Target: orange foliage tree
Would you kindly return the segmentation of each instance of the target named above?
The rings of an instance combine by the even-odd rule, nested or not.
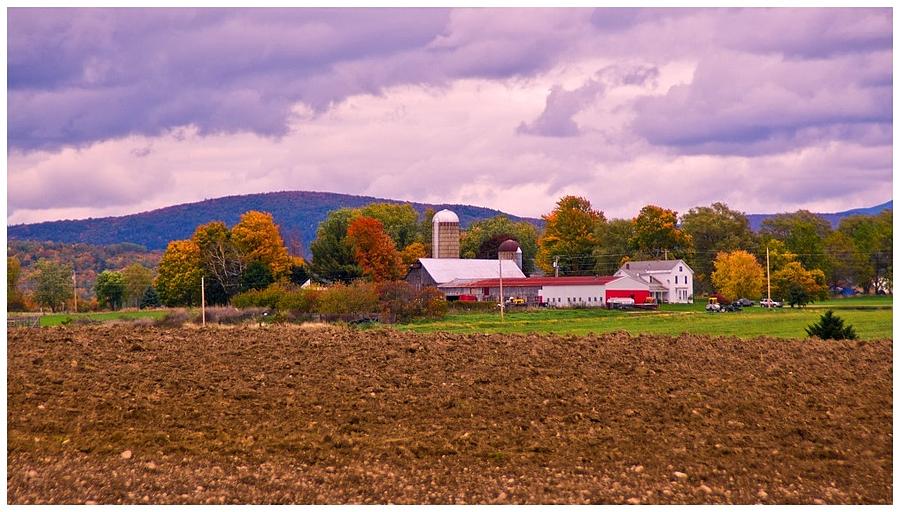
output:
[[[356,262],[366,275],[376,282],[395,280],[399,279],[403,276],[404,266],[400,254],[397,250],[392,239],[386,233],[381,222],[371,217],[359,216],[352,221],[347,230],[347,240],[353,249]]]

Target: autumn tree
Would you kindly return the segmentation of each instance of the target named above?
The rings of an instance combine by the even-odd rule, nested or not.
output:
[[[179,240],[170,242],[159,264],[155,285],[160,301],[167,306],[194,306],[200,304],[201,296],[200,287],[203,274],[201,251],[197,244],[191,240]]]
[[[413,242],[404,248],[401,252],[401,258],[404,265],[410,265],[422,258],[427,257],[426,247],[424,243],[420,242]]]
[[[522,250],[523,262],[523,273],[530,274],[534,268],[534,259],[538,250],[538,232],[534,225],[528,222],[513,222],[505,215],[498,215],[493,217],[474,222],[470,225],[461,238],[460,249],[461,256],[465,258],[497,259],[499,245],[504,241],[510,239],[515,240]]]
[[[124,283],[124,304],[130,307],[138,307],[147,289],[152,285],[153,279],[153,271],[150,269],[138,263],[133,263],[121,271],[121,273]]]
[[[230,230],[235,246],[243,258],[246,265],[255,260],[261,262],[267,266],[275,279],[287,276],[290,271],[292,261],[281,237],[279,229],[270,213],[256,211],[248,211],[241,216],[240,221]]]
[[[376,282],[395,280],[402,278],[405,269],[400,254],[397,250],[391,237],[386,234],[380,221],[366,216],[359,216],[354,219],[348,227],[347,236],[347,241],[353,249],[355,260],[365,275]]]
[[[421,242],[418,227],[418,214],[409,203],[372,203],[358,210],[361,215],[375,219],[381,222],[384,231],[392,240],[399,251],[417,241]]]
[[[7,307],[8,311],[18,311],[24,309],[23,297],[17,286],[21,276],[21,265],[19,259],[15,256],[11,256],[7,258]]]
[[[565,196],[559,200],[553,211],[542,217],[545,221],[545,231],[540,240],[536,258],[537,265],[548,274],[554,272],[554,260],[559,256],[559,273],[564,274],[583,274],[592,272],[595,266],[593,254],[597,242],[596,235],[598,225],[606,222],[603,213],[593,209],[587,199],[575,196]]]
[[[635,252],[630,242],[634,237],[634,223],[629,219],[613,219],[604,223],[599,223],[595,233],[597,245],[594,251],[594,256],[596,261],[595,272],[601,275],[612,275],[627,261],[631,259]]]
[[[762,290],[765,282],[764,270],[753,255],[743,250],[737,250],[729,252],[719,252],[715,259],[714,268],[711,279],[716,291],[730,300],[749,297],[758,297]]]
[[[827,297],[827,290],[825,274],[821,269],[806,270],[800,261],[794,261],[787,264],[780,270],[771,275],[772,288],[775,296],[780,297],[792,307],[797,306],[804,306],[809,303]]]
[[[31,275],[34,286],[34,300],[40,305],[48,308],[55,312],[64,309],[67,300],[73,296],[72,266],[56,263],[42,258],[35,266],[36,270]]]
[[[197,227],[190,240],[199,247],[201,266],[205,277],[206,295],[207,304],[225,304],[229,298],[240,291],[241,278],[247,264],[245,255],[238,247],[231,232],[223,221],[213,221]]]
[[[316,238],[311,245],[312,261],[309,267],[309,272],[319,280],[327,282],[349,282],[363,275],[362,271],[356,262],[353,249],[347,240],[347,232],[351,222],[360,214],[356,210],[346,208],[331,211],[318,227]]]
[[[630,243],[640,257],[655,258],[660,258],[664,256],[671,258],[688,258],[692,248],[692,237],[677,226],[677,212],[652,205],[647,205],[641,209],[634,221],[634,233]]]
[[[730,209],[725,203],[717,202],[711,205],[692,208],[682,216],[681,229],[690,236],[693,244],[693,254],[687,258],[687,262],[695,272],[695,291],[710,292],[711,276],[713,269],[713,255],[723,251],[727,252],[741,249],[752,252],[756,242],[747,217],[741,212]]]
[[[121,273],[109,270],[103,270],[97,277],[94,288],[97,299],[101,306],[116,310],[121,308],[125,295],[125,282]]]
[[[756,255],[758,260],[762,264],[766,261],[767,251],[768,248],[768,259],[770,272],[775,272],[783,268],[789,263],[797,260],[797,256],[787,248],[785,243],[780,240],[771,238],[766,236],[760,240],[760,246]]]

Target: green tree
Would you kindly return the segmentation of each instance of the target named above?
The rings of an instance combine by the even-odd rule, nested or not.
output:
[[[268,267],[260,261],[253,261],[245,269],[241,276],[240,291],[245,292],[249,290],[260,290],[264,289],[274,282],[272,274]]]
[[[179,240],[170,242],[159,264],[158,273],[155,285],[160,301],[167,306],[195,306],[200,304],[201,296],[200,290],[203,273],[201,254],[200,249],[196,243],[191,240]]]
[[[111,309],[116,310],[121,308],[125,294],[125,280],[120,272],[105,270],[98,275],[94,288],[97,299],[100,304]]]
[[[430,257],[432,253],[433,218],[437,211],[430,207],[424,210],[421,220],[418,225],[417,236],[417,240],[423,244],[424,246],[426,257]]]
[[[753,255],[743,250],[736,250],[731,252],[720,252],[715,259],[714,268],[711,278],[712,283],[718,293],[731,300],[750,297],[757,297],[761,292],[765,281],[764,270]]]
[[[821,269],[806,270],[798,260],[787,264],[780,270],[771,275],[773,293],[780,297],[792,307],[797,306],[802,307],[809,303],[827,297],[827,290],[825,274]]]
[[[540,239],[536,259],[537,266],[549,274],[554,272],[554,262],[559,256],[559,273],[565,275],[592,273],[596,264],[593,256],[597,243],[596,235],[599,225],[606,222],[603,213],[593,209],[587,199],[575,196],[565,196],[559,200],[553,211],[542,217],[545,221],[545,231]]]
[[[843,218],[837,230],[852,239],[856,250],[861,258],[865,258],[868,264],[865,268],[861,268],[856,278],[856,283],[868,293],[874,288],[879,288],[883,281],[891,282],[892,278],[892,215],[889,209],[876,216],[857,215]]]
[[[827,236],[824,245],[827,259],[828,275],[828,282],[833,286],[840,286],[852,283],[871,283],[874,278],[874,268],[868,255],[858,249],[853,239],[845,233],[840,231],[834,231]]]
[[[634,220],[634,234],[631,244],[642,258],[660,258],[664,256],[674,259],[681,258],[690,259],[690,253],[692,249],[692,237],[677,226],[677,212],[652,205],[644,206]]]
[[[504,215],[499,215],[472,223],[461,238],[460,245],[461,257],[469,258],[496,259],[499,245],[508,238],[516,241],[522,250],[523,260],[523,273],[530,274],[534,269],[534,261],[538,248],[538,232],[533,224],[526,222],[514,222]]]
[[[634,223],[629,219],[613,219],[607,222],[598,224],[595,236],[598,244],[594,252],[596,263],[595,271],[601,275],[612,275],[627,261],[631,259],[635,252],[631,242],[634,237]]]
[[[59,264],[42,258],[35,266],[36,270],[32,274],[32,279],[34,286],[34,299],[40,305],[48,308],[55,312],[63,310],[67,300],[73,296],[72,268],[68,265]]]
[[[21,276],[21,265],[19,259],[15,256],[11,256],[7,258],[7,307],[8,311],[19,311],[25,308],[22,295],[18,288],[18,283]]]
[[[360,214],[380,221],[386,234],[391,238],[398,250],[402,250],[416,241],[420,241],[419,236],[418,215],[414,208],[408,203],[399,204],[385,203],[372,203],[360,209]]]
[[[761,228],[761,234],[783,241],[787,250],[795,254],[804,267],[808,269],[818,269],[826,271],[828,262],[825,253],[824,241],[831,231],[831,226],[826,220],[806,210],[800,210],[793,213],[778,214],[764,221]]]
[[[691,208],[682,218],[681,229],[690,236],[693,243],[693,254],[686,260],[695,272],[694,277],[695,293],[713,291],[710,286],[713,269],[713,255],[723,252],[728,252],[741,249],[752,253],[755,245],[755,238],[750,228],[749,222],[745,214],[731,209],[725,203],[717,202],[709,206]]]
[[[356,210],[345,208],[331,211],[318,227],[316,238],[310,246],[313,258],[309,271],[317,280],[325,282],[349,282],[362,276],[362,271],[356,262],[352,247],[346,239],[347,229],[354,218],[360,214]]]
[[[124,281],[124,304],[130,307],[138,307],[147,289],[152,285],[153,279],[153,271],[150,269],[138,263],[133,263],[120,272]]]
[[[140,309],[153,308],[157,308],[161,306],[159,298],[155,288],[151,284],[146,290],[143,296],[139,305]]]
[[[850,339],[857,339],[857,335],[853,327],[849,325],[844,325],[844,320],[838,316],[834,315],[832,310],[828,310],[820,317],[819,321],[807,327],[806,331],[809,337],[817,337],[824,340],[831,339],[835,340]]]

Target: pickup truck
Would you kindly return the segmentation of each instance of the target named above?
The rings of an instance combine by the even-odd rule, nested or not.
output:
[[[769,308],[779,308],[783,307],[783,303],[781,302],[769,299],[761,299],[759,303],[760,307]]]

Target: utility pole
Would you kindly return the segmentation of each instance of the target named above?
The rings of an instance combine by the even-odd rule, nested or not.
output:
[[[499,280],[500,284],[499,288],[500,302],[500,311],[501,321],[504,321],[504,312],[505,306],[503,294],[503,289],[502,266],[502,260],[498,252],[498,263],[500,271],[499,276]]]
[[[553,266],[555,270],[555,277],[559,277],[559,256],[555,256]]]
[[[767,266],[766,270],[767,276],[767,298],[770,305],[771,303],[771,293],[770,274],[769,253],[769,249],[767,245],[766,250],[766,256]]]
[[[205,320],[205,277],[201,275],[201,302],[202,320],[202,324],[204,327],[206,323]]]
[[[76,273],[73,266],[73,292],[74,312],[76,313],[78,312],[77,307],[77,286]]]

